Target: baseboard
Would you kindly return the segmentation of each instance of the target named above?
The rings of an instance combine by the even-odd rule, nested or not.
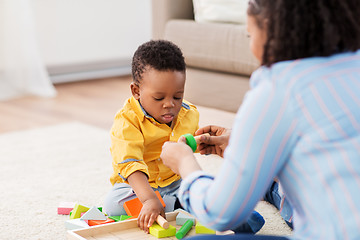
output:
[[[68,82],[94,79],[130,75],[131,73],[131,59],[109,59],[111,60],[94,61],[63,64],[49,65],[47,68],[51,80],[53,84]]]

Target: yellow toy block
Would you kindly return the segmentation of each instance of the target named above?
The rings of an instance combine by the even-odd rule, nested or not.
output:
[[[174,226],[170,225],[169,224],[169,228],[167,229],[162,228],[161,226],[154,222],[152,226],[149,229],[149,233],[154,236],[158,238],[161,238],[175,236],[176,232],[176,228]]]
[[[195,232],[198,234],[216,234],[216,231],[206,227],[198,222],[197,221],[195,228]]]
[[[75,205],[71,213],[70,218],[71,219],[76,219],[81,217],[81,213],[86,212],[91,208],[89,208],[87,207],[79,204],[75,204]]]

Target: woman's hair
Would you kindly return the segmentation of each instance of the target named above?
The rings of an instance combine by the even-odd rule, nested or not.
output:
[[[173,43],[169,41],[163,40],[152,40],[139,46],[134,55],[132,61],[132,71],[133,81],[138,84],[142,81],[142,75],[146,70],[153,69],[160,71],[179,71],[185,73],[186,67],[184,59],[182,52],[178,46]]]
[[[328,56],[338,52],[351,51],[355,51],[360,48],[360,3],[356,0],[257,0],[250,0],[247,12],[249,16],[254,16],[259,27],[266,30],[267,36],[267,40],[264,47],[264,52],[261,64],[268,66],[280,61],[297,59],[315,56]]]

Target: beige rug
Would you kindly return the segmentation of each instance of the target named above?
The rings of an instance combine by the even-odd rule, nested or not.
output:
[[[111,187],[109,177],[112,171],[111,166],[111,158],[109,152],[109,138],[108,131],[76,122],[23,131],[9,133],[0,135],[0,192],[1,196],[0,207],[0,239],[66,239],[66,232],[64,223],[68,216],[57,215],[57,206],[61,201],[76,202],[90,206],[101,206],[104,198]],[[260,233],[277,235],[282,234],[288,235],[292,233],[279,216],[275,208],[261,201],[256,208],[266,218],[266,223]],[[211,123],[222,124],[228,126],[232,125],[233,114],[205,108],[199,108],[202,116],[200,126]],[[222,159],[213,156],[209,157],[199,156],[200,164],[210,171],[215,172]]]

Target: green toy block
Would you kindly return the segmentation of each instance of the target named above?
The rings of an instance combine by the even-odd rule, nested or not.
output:
[[[198,222],[197,221],[195,228],[195,232],[198,234],[216,234],[216,231],[206,227]]]
[[[162,228],[161,226],[154,222],[152,226],[149,229],[149,233],[154,236],[158,238],[161,238],[175,236],[176,232],[176,228],[174,226],[170,225],[169,224],[169,228],[167,229]]]
[[[197,143],[193,135],[189,133],[182,135],[183,136],[186,138],[186,143],[193,151],[194,152],[196,151],[197,147]]]
[[[120,221],[121,221],[120,218],[122,216],[109,216],[107,217],[117,222]]]
[[[125,215],[121,215],[120,217],[120,221],[121,221],[131,218],[132,216]]]
[[[108,216],[108,218],[112,219],[117,222],[120,221],[121,221],[131,218],[132,216],[125,215],[122,215],[118,216]]]
[[[91,208],[89,208],[87,207],[79,204],[75,204],[75,205],[71,213],[70,218],[71,219],[76,219],[81,217],[81,213],[86,212]]]
[[[181,239],[189,232],[192,227],[194,223],[194,221],[189,219],[190,220],[187,220],[177,232],[175,236],[176,236],[177,239]]]

